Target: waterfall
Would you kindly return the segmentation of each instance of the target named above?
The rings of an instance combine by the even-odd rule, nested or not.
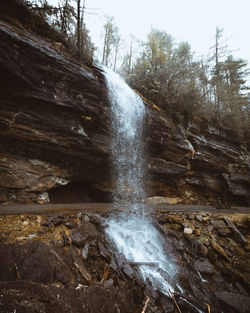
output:
[[[145,112],[144,104],[141,99],[117,74],[106,68],[106,77],[112,114],[111,117],[111,127],[112,131],[111,140],[111,145],[113,169],[113,175],[115,182],[115,189],[114,200],[118,205],[120,202],[127,203],[128,207],[136,213],[138,204],[144,197],[144,190],[143,186],[144,176],[142,154],[143,156],[142,137],[143,123]]]
[[[157,264],[157,266],[139,265],[141,275],[145,281],[149,280],[154,288],[158,289],[167,294],[169,289],[173,289],[171,285],[171,281],[176,273],[176,267],[168,258],[164,250],[164,240],[160,233],[153,225],[149,217],[144,212],[142,199],[145,198],[144,185],[144,181],[145,177],[144,170],[142,135],[145,112],[144,104],[140,97],[115,73],[105,67],[104,72],[108,89],[108,95],[111,105],[111,125],[112,131],[111,142],[113,169],[113,178],[115,181],[115,189],[114,200],[116,205],[124,209],[123,213],[109,219],[107,223],[108,227],[106,231],[109,237],[115,244],[119,252],[123,254],[127,261],[135,262],[152,263]]]

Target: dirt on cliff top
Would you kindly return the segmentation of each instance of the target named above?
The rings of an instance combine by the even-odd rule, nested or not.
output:
[[[60,42],[67,47],[67,44],[64,38],[47,23],[42,16],[37,15],[35,12],[30,9],[25,1],[21,0],[0,0],[0,19],[8,22],[13,25],[23,29],[25,29],[35,34],[43,37],[51,41]]]

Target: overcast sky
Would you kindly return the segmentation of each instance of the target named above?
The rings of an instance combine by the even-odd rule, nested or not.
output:
[[[99,14],[97,15],[85,14],[85,21],[93,42],[100,47],[102,44],[100,37],[105,19],[105,15],[113,16],[123,38],[126,39],[132,34],[138,39],[145,39],[152,26],[153,27],[163,30],[174,37],[177,42],[184,41],[188,41],[191,45],[192,49],[198,55],[206,55],[213,44],[216,26],[224,28],[224,38],[228,38],[227,43],[230,49],[235,50],[232,55],[246,59],[250,65],[250,0],[86,0],[85,4],[87,8],[92,8],[85,11]],[[51,0],[49,1],[57,4],[58,0]],[[71,0],[72,5],[75,1]]]

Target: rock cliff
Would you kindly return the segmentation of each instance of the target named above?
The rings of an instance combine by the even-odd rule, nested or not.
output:
[[[87,202],[96,201],[103,202],[112,201],[112,182],[110,154],[110,107],[107,99],[105,82],[101,69],[94,65],[90,66],[79,64],[68,56],[62,43],[41,37],[20,22],[13,12],[5,12],[0,21],[0,160],[0,203],[61,202]],[[216,125],[211,125],[205,120],[195,116],[185,117],[160,111],[155,105],[145,101],[147,113],[145,123],[145,156],[148,175],[146,183],[148,197],[159,196],[178,199],[185,203],[214,202],[220,195],[232,203],[245,205],[249,204],[250,182],[250,161],[248,148],[241,143],[235,130]]]

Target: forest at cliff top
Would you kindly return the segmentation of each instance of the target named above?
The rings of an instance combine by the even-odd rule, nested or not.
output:
[[[249,139],[250,111],[250,89],[248,84],[249,70],[247,61],[241,58],[236,58],[228,47],[222,28],[216,27],[214,42],[208,57],[197,57],[189,43],[185,42],[176,43],[175,39],[164,30],[160,30],[153,27],[144,41],[132,39],[127,45],[127,51],[124,52],[124,43],[114,18],[106,15],[103,30],[102,47],[98,47],[102,57],[96,60],[95,48],[92,42],[86,27],[84,14],[88,13],[84,0],[71,1],[67,0],[59,1],[57,6],[52,6],[48,0],[27,0],[24,1],[31,11],[47,22],[61,35],[63,43],[74,57],[80,61],[86,63],[97,62],[111,68],[121,74],[130,86],[139,92],[142,96],[156,104],[161,110],[179,112],[185,115],[197,115],[219,124],[224,124],[237,130],[243,143]],[[133,47],[137,45],[137,50]]]

